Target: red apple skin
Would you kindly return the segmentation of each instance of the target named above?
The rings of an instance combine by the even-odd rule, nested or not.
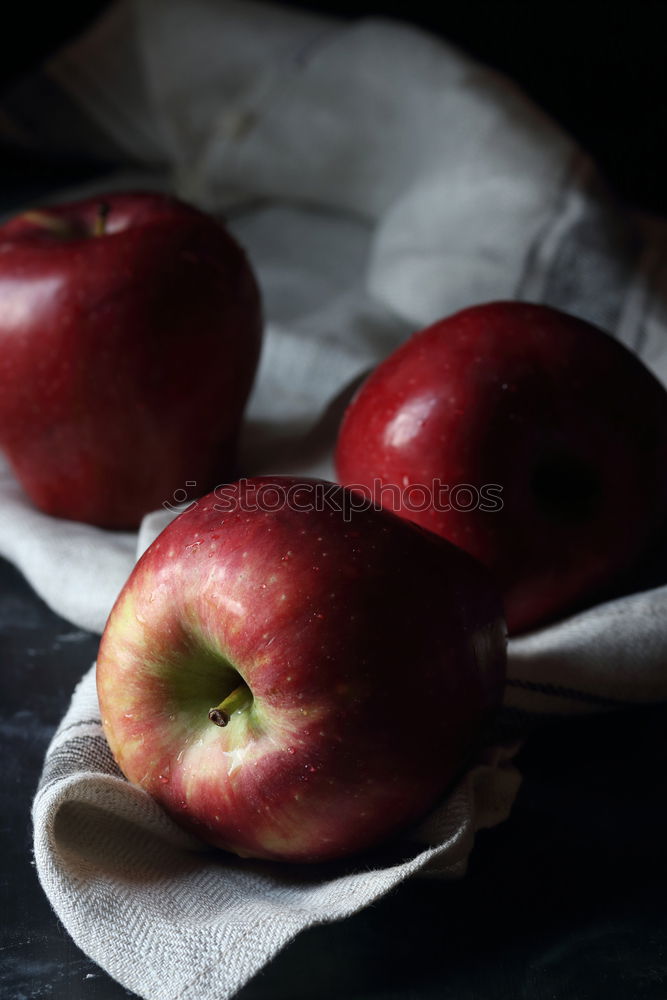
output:
[[[324,486],[343,507],[352,495],[338,486],[278,477],[242,481],[225,489],[225,511],[213,493],[168,526],[139,561],[111,613],[99,651],[97,679],[102,721],[111,750],[127,778],[147,790],[178,822],[212,844],[244,856],[303,863],[338,858],[369,847],[424,814],[458,775],[502,695],[505,661],[505,630],[498,599],[485,570],[459,549],[384,511],[355,510],[347,521],[342,510],[248,509],[247,498],[267,486],[298,487],[301,508]],[[251,688],[252,707],[232,713],[225,729],[212,724],[207,714],[242,679]]]
[[[203,494],[233,473],[239,424],[258,362],[262,324],[257,283],[244,253],[221,224],[175,198],[157,193],[136,192],[115,194],[26,213],[0,227],[0,444],[25,490],[36,506],[49,514],[112,528],[134,528],[144,514],[165,502]]]
[[[590,324],[548,307],[514,302],[499,302],[470,307],[414,335],[371,374],[345,413],[335,454],[338,480],[384,501],[391,509],[462,547],[490,568],[502,592],[510,635],[540,625],[593,600],[635,563],[664,526],[667,509],[667,393],[641,362],[618,342]],[[429,485],[439,479],[443,484],[501,485],[502,510],[444,510],[431,503],[422,510],[414,510],[421,497],[403,493],[397,501],[388,496],[386,486]]]

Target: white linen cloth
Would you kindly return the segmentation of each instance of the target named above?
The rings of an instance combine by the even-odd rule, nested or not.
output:
[[[608,204],[587,158],[507,82],[420,30],[378,19],[345,24],[288,9],[226,0],[141,0],[117,4],[96,27],[49,62],[47,77],[135,168],[212,212],[224,212],[258,270],[268,321],[264,352],[247,416],[241,455],[246,473],[301,473],[332,478],[331,452],[342,410],[358,380],[414,329],[466,305],[500,297],[551,303],[599,324],[633,348],[663,381],[667,381],[666,257],[661,227],[623,220]],[[297,869],[215,856],[179,831],[148,797],[119,777],[101,731],[92,671],[82,681],[49,749],[34,806],[35,856],[40,879],[58,915],[79,945],[122,984],[150,1000],[218,1000],[232,995],[302,928],[351,914],[417,871],[462,875],[475,830],[506,818],[519,784],[510,748],[491,747],[409,842],[345,865]],[[506,719],[536,719],[663,699],[667,694],[667,587],[609,602],[511,643]],[[50,606],[75,624],[98,632],[139,551],[171,515],[167,510],[146,518],[139,538],[45,517],[32,508],[5,469],[0,478],[0,552],[13,561]],[[109,182],[123,187],[127,174]]]

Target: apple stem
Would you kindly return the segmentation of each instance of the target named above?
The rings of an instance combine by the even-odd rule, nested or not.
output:
[[[219,705],[210,709],[208,714],[209,720],[221,727],[225,726],[229,723],[231,716],[234,712],[241,711],[249,707],[252,701],[252,695],[247,685],[243,683],[233,689]]]
[[[110,210],[109,204],[105,202],[100,202],[98,208],[93,227],[93,235],[97,237],[105,234],[107,220]]]

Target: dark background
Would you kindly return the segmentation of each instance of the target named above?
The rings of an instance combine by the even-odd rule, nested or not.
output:
[[[577,137],[596,160],[619,196],[638,206],[667,214],[667,143],[665,137],[667,114],[667,46],[666,42],[667,2],[663,0],[639,0],[633,3],[541,2],[516,0],[467,0],[456,2],[362,4],[335,2],[296,3],[292,5],[347,16],[379,15],[403,18],[438,33],[514,78],[547,111]],[[62,3],[5,5],[2,15],[3,51],[0,66],[0,86],[28,70],[82,28],[108,5],[98,0],[66,0]],[[23,158],[18,169],[22,172],[32,167]],[[4,156],[5,175],[12,164]]]

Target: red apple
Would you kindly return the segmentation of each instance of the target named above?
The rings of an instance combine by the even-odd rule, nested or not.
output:
[[[485,570],[459,549],[384,511],[353,508],[353,494],[327,482],[277,477],[243,481],[213,493],[171,523],[141,558],[111,613],[100,647],[97,674],[102,721],[111,750],[127,778],[147,790],[175,819],[211,843],[244,856],[296,861],[330,860],[366,848],[424,814],[458,774],[500,698],[504,674],[505,634],[499,604]]]
[[[220,223],[174,198],[156,193],[123,193],[24,213],[0,228],[0,444],[29,497],[46,513],[112,528],[131,528],[148,511],[175,497],[201,495],[233,472],[239,424],[258,361],[261,335],[261,311],[257,286],[245,254]]]
[[[590,600],[637,561],[664,525],[667,508],[667,393],[641,362],[618,342],[590,324],[548,307],[501,301],[466,309],[414,335],[373,372],[347,410],[339,435],[336,459],[339,481],[373,496],[379,503],[461,546],[491,569],[503,593],[510,633],[542,624]]]

